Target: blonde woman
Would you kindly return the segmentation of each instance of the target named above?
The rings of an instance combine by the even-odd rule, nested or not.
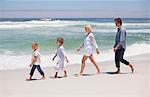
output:
[[[82,76],[85,66],[85,63],[88,58],[90,59],[90,60],[96,68],[97,69],[97,73],[100,73],[100,70],[98,66],[95,61],[93,54],[92,48],[96,48],[95,49],[98,55],[99,53],[99,51],[98,46],[95,40],[95,38],[92,32],[92,28],[91,25],[85,25],[85,31],[87,34],[85,38],[83,44],[76,50],[79,52],[81,48],[84,48],[85,52],[82,59],[81,69],[79,75],[80,76]]]

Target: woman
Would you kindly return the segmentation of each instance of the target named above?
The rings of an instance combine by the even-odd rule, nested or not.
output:
[[[85,31],[87,34],[82,45],[76,50],[79,51],[80,51],[81,48],[84,48],[85,52],[85,54],[83,56],[82,60],[81,69],[79,75],[80,76],[82,76],[85,66],[85,63],[88,58],[90,59],[90,60],[96,68],[97,69],[97,73],[100,73],[100,70],[98,66],[95,61],[92,50],[93,46],[96,50],[97,54],[99,54],[99,51],[97,43],[96,43],[94,35],[93,36],[91,25],[86,25],[85,27]]]

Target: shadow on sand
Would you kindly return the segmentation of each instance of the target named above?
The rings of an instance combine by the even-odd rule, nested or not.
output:
[[[96,74],[82,74],[82,76],[94,76]],[[78,77],[78,74],[74,74],[75,77]]]
[[[26,79],[26,81],[33,81],[40,80],[42,79]]]
[[[119,74],[132,74],[130,73],[122,73],[110,72],[102,72],[102,74],[108,74],[112,75]]]
[[[57,79],[66,78],[63,76],[59,76],[56,78],[53,76],[49,77],[49,78],[53,79]]]

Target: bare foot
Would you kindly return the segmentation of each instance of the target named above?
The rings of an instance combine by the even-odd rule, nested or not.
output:
[[[67,77],[67,75],[64,75],[64,77]]]
[[[118,71],[114,72],[114,74],[120,74],[121,73],[120,70],[116,70]]]
[[[28,81],[33,80],[29,78],[27,79],[25,80]]]
[[[95,74],[100,74],[102,72],[99,71]]]
[[[77,77],[81,77],[83,75],[81,74],[77,74]]]
[[[32,80],[32,76],[30,76],[29,79],[25,79],[29,81],[30,80]]]
[[[41,80],[44,80],[45,78],[45,76],[42,76]]]

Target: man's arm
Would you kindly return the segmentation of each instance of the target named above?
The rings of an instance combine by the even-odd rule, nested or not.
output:
[[[117,45],[115,46],[114,51],[115,51],[121,46],[122,46],[125,41],[125,39],[126,35],[125,37],[126,31],[125,30],[121,30],[119,41]]]
[[[83,42],[77,50],[77,51],[81,51],[79,50],[84,47],[84,43]]]
[[[99,51],[97,43],[94,37],[92,36],[90,36],[90,38],[92,42],[92,44],[96,50],[97,54],[99,54]]]

